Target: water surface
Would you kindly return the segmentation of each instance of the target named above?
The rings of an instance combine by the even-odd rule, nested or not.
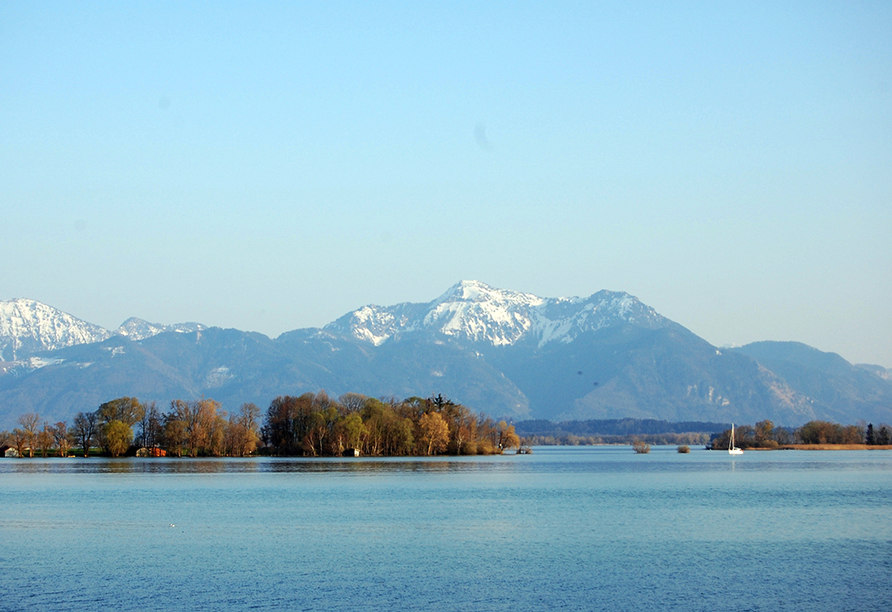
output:
[[[0,609],[82,609],[429,610],[848,610],[887,609],[892,561],[892,451],[803,451],[749,452],[740,457],[695,449],[686,456],[662,446],[638,456],[628,447],[548,447],[524,456],[388,459],[9,459],[0,461],[0,486],[4,501],[0,532],[6,553],[0,559]]]

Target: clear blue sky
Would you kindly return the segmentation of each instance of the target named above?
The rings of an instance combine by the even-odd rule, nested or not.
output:
[[[463,278],[552,298],[623,289],[716,345],[768,339],[801,341],[856,361],[892,366],[892,8],[890,2],[516,3],[11,2],[0,3],[0,300],[27,296],[112,329],[132,315],[163,324],[190,320],[276,335],[290,329],[322,325],[365,303],[427,302]]]

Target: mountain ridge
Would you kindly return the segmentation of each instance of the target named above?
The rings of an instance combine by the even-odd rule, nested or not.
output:
[[[125,336],[133,340],[140,340],[165,332],[188,332],[206,329],[205,325],[190,322],[167,325],[153,323],[134,317],[129,318],[113,331],[83,320],[44,303],[29,298],[17,298],[0,302],[0,361],[16,361],[42,351],[50,351],[77,345],[101,342],[115,335]]]
[[[892,380],[881,366],[852,365],[837,355],[806,347],[767,343],[720,349],[626,293],[602,290],[584,298],[542,298],[526,293],[496,289],[478,281],[461,281],[430,302],[359,307],[323,327],[292,330],[272,339],[260,333],[210,327],[195,323],[164,326],[131,318],[97,342],[76,342],[89,336],[63,333],[66,324],[79,324],[60,315],[50,322],[52,310],[39,310],[39,329],[57,329],[64,347],[45,348],[0,334],[0,341],[17,346],[16,361],[0,361],[0,428],[7,426],[21,413],[29,411],[60,418],[122,394],[165,403],[175,399],[210,396],[233,408],[246,401],[262,406],[277,396],[325,390],[334,395],[353,391],[379,397],[431,396],[440,393],[479,411],[511,419],[599,419],[633,417],[680,421],[753,422],[767,418],[784,425],[795,425],[817,418],[841,421],[867,419],[877,422],[892,420]]]
[[[16,299],[0,302],[0,358],[4,361],[15,361],[20,357],[26,357],[36,352],[57,349],[78,344],[85,344],[102,341],[111,336],[111,332],[99,326],[84,321],[38,301],[25,298]]]
[[[530,335],[537,339],[539,348],[552,341],[570,342],[581,333],[606,326],[619,319],[649,326],[664,326],[667,320],[633,296],[623,292],[600,291],[586,298],[542,298],[532,294],[497,289],[478,281],[460,281],[435,300],[426,304],[404,303],[389,307],[368,305],[347,314],[322,328],[348,334],[378,346],[389,340],[394,334],[432,331],[498,346],[511,345]]]

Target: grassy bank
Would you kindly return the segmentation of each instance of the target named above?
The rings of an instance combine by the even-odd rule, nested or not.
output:
[[[877,445],[855,444],[790,444],[780,446],[779,449],[786,450],[892,450],[892,445]],[[747,449],[750,450],[761,450],[759,449]]]

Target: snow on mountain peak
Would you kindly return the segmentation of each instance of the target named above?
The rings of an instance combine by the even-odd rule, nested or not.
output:
[[[451,288],[437,300],[433,301],[421,324],[425,328],[434,328],[447,335],[464,337],[474,341],[481,341],[496,345],[506,345],[513,344],[530,329],[531,320],[527,313],[530,308],[542,304],[545,300],[531,294],[495,289],[479,281],[462,281]]]
[[[141,340],[165,332],[188,332],[204,330],[206,326],[196,323],[183,323],[172,325],[163,325],[151,323],[135,318],[128,319],[114,332],[79,319],[38,301],[21,298],[0,302],[0,361],[16,361],[37,352],[55,350],[76,345],[101,342],[116,334],[134,340]]]
[[[0,302],[0,360],[11,361],[38,351],[53,350],[75,345],[103,341],[111,336],[111,332],[103,328],[81,320],[43,303],[28,299],[21,298]]]
[[[454,285],[434,302],[453,302],[457,301],[468,302],[479,302],[483,301],[505,303],[540,303],[544,300],[531,294],[527,294],[509,290],[496,289],[482,282],[473,280],[464,280]]]
[[[463,281],[453,286],[437,299],[427,304],[401,304],[392,307],[366,306],[344,316],[325,327],[378,345],[382,344],[396,334],[423,331],[430,331],[496,346],[511,345],[526,337],[533,337],[540,347],[552,341],[571,342],[581,333],[602,328],[621,321],[647,327],[657,327],[665,324],[665,319],[627,293],[601,291],[588,298],[542,298],[532,294],[497,289],[478,281]]]
[[[126,337],[132,340],[137,341],[145,339],[161,333],[173,331],[173,332],[186,333],[204,330],[206,326],[196,323],[183,323],[171,325],[165,325],[148,322],[139,318],[131,317],[120,326],[115,332],[115,334]]]

